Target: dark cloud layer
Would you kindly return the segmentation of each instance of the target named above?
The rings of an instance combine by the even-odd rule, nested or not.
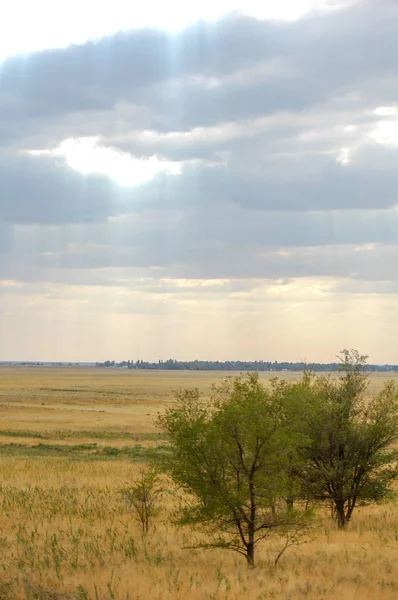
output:
[[[113,214],[112,208],[117,200],[118,194],[117,187],[107,178],[96,176],[84,177],[72,171],[62,164],[55,164],[53,160],[37,156],[31,156],[8,160],[4,160],[0,165],[0,183],[1,187],[0,204],[0,220],[11,223],[38,223],[45,224],[79,222],[84,223],[103,221]]]
[[[1,111],[5,118],[47,118],[79,110],[88,112],[115,107],[118,101],[145,103],[157,109],[165,119],[180,121],[180,125],[192,126],[242,118],[249,118],[270,112],[301,109],[357,89],[372,80],[395,76],[397,43],[395,34],[398,16],[396,7],[392,2],[360,2],[351,10],[289,24],[261,22],[249,17],[230,16],[214,24],[196,24],[179,34],[172,35],[149,30],[118,34],[109,38],[64,50],[52,50],[6,60],[1,68]],[[273,73],[245,80],[245,71],[261,63],[278,60],[278,64]],[[215,77],[220,84],[209,88],[199,83]],[[228,77],[242,71],[243,80],[228,82]],[[374,85],[375,98],[380,90]]]

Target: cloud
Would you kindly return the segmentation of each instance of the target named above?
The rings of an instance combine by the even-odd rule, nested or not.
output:
[[[59,50],[51,50],[6,60],[1,67],[1,113],[6,123],[15,122],[15,135],[21,135],[17,125],[22,122],[55,120],[76,112],[92,113],[113,110],[121,103],[148,107],[157,125],[164,130],[183,129],[254,117],[287,110],[292,111],[314,107],[330,99],[366,89],[374,99],[396,92],[394,53],[396,49],[395,32],[396,7],[388,2],[363,2],[355,5],[349,10],[290,23],[262,21],[239,15],[226,17],[215,23],[196,23],[176,35],[153,30],[125,32],[94,42]]]
[[[398,174],[394,166],[397,150],[382,150],[370,152],[370,157],[362,152],[363,164],[355,158],[347,168],[341,166],[336,159],[312,154],[312,163],[309,156],[264,157],[263,161],[252,165],[247,155],[240,164],[236,158],[231,160],[231,165],[200,160],[183,163],[161,162],[155,158],[156,169],[166,165],[174,175],[167,172],[154,175],[151,181],[132,187],[122,187],[108,177],[99,174],[83,175],[68,167],[63,159],[56,160],[49,156],[10,156],[0,161],[0,219],[12,223],[35,223],[39,224],[100,222],[118,215],[169,210],[172,218],[179,211],[178,221],[189,219],[193,210],[205,221],[211,211],[230,211],[232,207],[240,207],[246,211],[256,210],[298,212],[358,209],[390,209],[398,204],[397,188]],[[140,171],[150,168],[145,166],[134,175],[133,168],[141,169],[136,159],[124,176],[131,179],[147,176]],[[115,170],[115,165],[110,163],[106,168]],[[385,156],[392,168],[386,168]]]
[[[371,314],[374,295],[386,307],[396,293],[398,248],[398,118],[398,75],[396,66],[398,9],[396,2],[361,0],[342,10],[309,15],[294,22],[269,21],[236,14],[212,23],[196,23],[175,34],[147,29],[119,33],[95,42],[9,58],[0,65],[0,280],[16,285],[1,284],[2,311],[12,312],[12,299],[31,315],[42,306],[60,306],[67,320],[74,314],[131,315],[180,315],[184,328],[196,312],[218,312],[224,299],[235,328],[252,309],[262,316],[262,304],[281,306],[273,313],[282,327],[286,311],[309,322],[308,305],[318,316],[327,314],[315,306],[327,303],[331,311],[345,313],[344,300],[360,294]]]
[[[14,223],[39,223],[43,224],[100,221],[105,219],[114,212],[114,204],[117,203],[118,193],[117,187],[109,179],[102,176],[91,176],[83,177],[67,167],[62,163],[57,163],[48,157],[28,156],[7,156],[3,155],[0,164],[0,219],[5,222]]]
[[[172,218],[168,221],[159,214],[157,222],[143,216],[112,220],[109,224],[86,226],[58,226],[32,229],[26,226],[14,228],[14,249],[6,253],[0,269],[0,277],[7,280],[16,277],[21,281],[47,281],[65,284],[116,286],[135,288],[136,281],[157,281],[160,290],[168,279],[212,280],[285,279],[305,277],[336,278],[350,278],[354,280],[397,281],[396,263],[398,256],[397,233],[397,211],[339,212],[329,215],[325,213],[248,213],[251,218],[243,211],[235,211],[223,220],[222,213],[210,213],[209,220],[191,218],[180,224],[181,230],[177,235]],[[193,281],[191,285],[198,293],[202,291]]]

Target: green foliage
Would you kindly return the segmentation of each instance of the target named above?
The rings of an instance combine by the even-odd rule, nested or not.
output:
[[[367,397],[366,356],[362,356],[356,351],[344,350],[341,354],[341,374],[339,378],[306,376],[299,384],[287,384],[285,397],[287,404],[298,388],[302,399],[300,410],[292,422],[294,431],[299,430],[310,442],[301,446],[299,454],[302,460],[302,466],[295,473],[307,498],[318,500],[327,500],[332,503],[333,513],[340,528],[344,528],[351,518],[355,507],[359,504],[378,502],[392,495],[391,483],[398,477],[396,451],[391,448],[391,443],[398,439],[398,390],[392,382],[387,383],[382,391],[372,398]]]
[[[55,439],[60,440],[74,438],[84,438],[117,440],[122,439],[131,440],[137,442],[147,440],[158,441],[162,439],[158,433],[133,433],[125,431],[109,431],[87,430],[72,431],[70,430],[41,431],[25,430],[1,430],[1,436],[24,438],[43,439]]]
[[[369,399],[365,356],[354,350],[343,350],[339,356],[340,376],[319,376],[309,371],[296,381],[272,380],[270,390],[260,384],[258,374],[252,373],[235,378],[227,378],[214,388],[210,400],[203,399],[197,389],[177,391],[175,401],[158,420],[159,429],[170,439],[171,452],[163,457],[161,464],[185,493],[185,500],[179,512],[179,523],[192,525],[200,524],[210,537],[210,541],[200,546],[228,548],[243,554],[250,565],[254,565],[254,550],[257,544],[271,532],[285,535],[286,543],[298,543],[298,532],[306,531],[310,514],[296,509],[303,506],[303,502],[329,502],[339,527],[344,529],[357,505],[390,499],[393,493],[392,483],[398,478],[397,453],[390,445],[398,438],[398,390],[392,382],[386,384],[379,394]]]
[[[67,458],[72,461],[94,461],[111,460],[115,459],[120,460],[133,460],[139,462],[148,462],[154,460],[160,455],[168,451],[168,446],[164,445],[159,445],[154,447],[139,445],[118,447],[108,446],[99,446],[95,443],[87,444],[68,445],[39,443],[35,445],[19,444],[11,443],[9,444],[0,444],[0,457],[9,457],[13,456],[30,457],[62,457]]]
[[[163,491],[158,474],[151,468],[146,470],[141,470],[137,480],[125,484],[121,491],[122,496],[130,508],[134,510],[141,524],[142,532],[143,535],[148,534],[152,519],[159,513],[159,503],[160,497]]]
[[[232,379],[228,377],[219,385],[213,387],[213,393],[209,402],[202,399],[198,390],[184,390],[176,393],[176,402],[157,420],[162,432],[170,436],[171,452],[162,461],[163,467],[187,495],[188,499],[180,511],[180,524],[199,524],[205,527],[211,536],[211,541],[201,547],[220,547],[234,550],[244,555],[249,565],[254,565],[254,547],[271,532],[285,533],[304,519],[303,514],[288,507],[284,500],[291,491],[291,480],[289,468],[299,442],[303,443],[303,436],[287,429],[284,422],[280,389],[267,390],[260,383],[256,372]]]

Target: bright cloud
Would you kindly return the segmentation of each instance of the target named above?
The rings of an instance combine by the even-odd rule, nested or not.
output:
[[[381,121],[374,130],[369,136],[372,140],[379,144],[387,146],[398,146],[398,121]]]
[[[100,145],[98,137],[89,137],[85,138],[66,139],[55,150],[33,151],[29,152],[34,155],[41,155],[60,156],[64,158],[68,166],[84,175],[93,174],[101,174],[109,177],[121,185],[135,185],[143,183],[151,179],[157,174],[162,172],[172,175],[179,175],[182,170],[180,163],[161,160],[155,155],[145,160],[141,160],[133,157],[128,153],[117,151],[111,148]]]
[[[398,113],[398,109],[394,106],[379,106],[381,107],[377,107],[374,111],[374,114],[378,116],[388,117],[389,116],[393,116],[397,114]]]
[[[336,162],[337,162],[342,165],[346,165],[350,163],[352,159],[351,156],[351,149],[346,147],[347,148],[342,148],[336,160]]]

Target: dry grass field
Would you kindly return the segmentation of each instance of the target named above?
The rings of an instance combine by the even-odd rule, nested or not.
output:
[[[363,600],[398,598],[398,507],[394,504],[358,509],[347,532],[339,532],[326,516],[320,518],[316,536],[306,544],[287,550],[276,569],[271,564],[281,542],[269,539],[259,551],[257,569],[248,570],[243,558],[228,552],[183,549],[192,544],[194,532],[174,528],[170,518],[173,505],[172,493],[163,495],[160,512],[146,540],[142,538],[139,525],[119,493],[120,487],[138,474],[140,468],[167,443],[156,431],[153,417],[173,399],[172,389],[195,386],[208,394],[211,384],[226,374],[197,372],[151,372],[118,370],[19,368],[0,368],[0,553],[0,599],[93,600],[233,599],[258,600],[262,599]],[[389,377],[383,374],[371,377],[371,391],[377,391]],[[272,374],[262,374],[262,379],[267,382]],[[281,373],[286,379],[296,375]]]

